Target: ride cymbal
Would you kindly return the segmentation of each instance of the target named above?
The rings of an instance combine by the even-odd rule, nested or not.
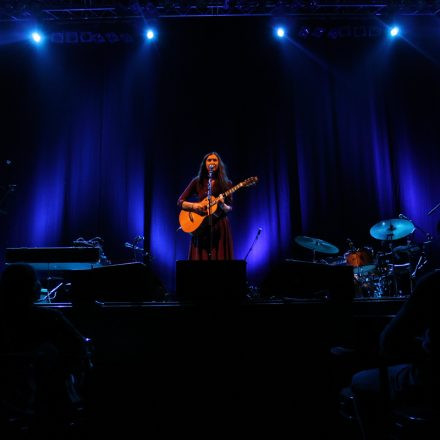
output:
[[[301,246],[314,251],[322,253],[331,254],[336,254],[340,251],[337,247],[327,242],[320,239],[304,236],[297,236],[294,241]]]
[[[374,238],[381,240],[395,240],[403,238],[412,233],[415,229],[414,224],[409,220],[402,219],[396,218],[398,219],[391,219],[383,220],[374,225],[370,229],[370,235]]]

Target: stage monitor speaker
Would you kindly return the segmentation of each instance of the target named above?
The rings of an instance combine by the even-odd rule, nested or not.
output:
[[[352,266],[323,264],[291,259],[287,259],[275,265],[269,272],[267,276],[260,286],[261,295],[264,297],[280,297],[304,299],[329,300],[340,302],[351,302],[354,297],[355,292],[354,275]]]
[[[99,267],[88,270],[79,270],[71,272],[72,293],[72,302],[81,303],[85,303],[97,300],[101,302],[143,302],[159,300],[163,300],[165,295],[165,289],[160,279],[149,266],[138,262],[117,264]]]
[[[247,285],[246,260],[220,260],[202,261],[178,260],[176,263],[176,298],[181,301],[190,302],[229,301],[241,301],[245,299],[247,294]]]

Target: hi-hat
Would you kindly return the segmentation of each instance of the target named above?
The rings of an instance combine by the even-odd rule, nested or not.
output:
[[[325,241],[315,238],[304,236],[295,236],[295,242],[299,245],[317,252],[329,254],[336,254],[340,251],[337,247]]]
[[[391,219],[383,220],[379,222],[370,228],[370,235],[375,238],[379,240],[395,240],[403,238],[410,234],[415,230],[415,226],[410,220],[402,219],[396,218],[398,219]]]

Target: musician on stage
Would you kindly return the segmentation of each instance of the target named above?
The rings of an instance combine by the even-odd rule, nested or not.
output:
[[[232,209],[230,196],[224,199],[222,194],[233,186],[227,175],[226,167],[218,153],[210,152],[203,157],[197,176],[193,178],[178,200],[178,207],[183,210],[203,217],[203,222],[192,234],[188,260],[233,260],[233,245],[231,229],[227,215]],[[209,183],[211,183],[211,194],[213,198],[219,197],[216,209],[209,210],[207,202]]]

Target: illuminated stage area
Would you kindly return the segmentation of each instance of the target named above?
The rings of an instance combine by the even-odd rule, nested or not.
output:
[[[388,244],[418,248],[416,259],[424,252],[434,268],[439,261],[438,220],[438,168],[439,158],[436,107],[438,100],[438,25],[435,15],[402,15],[399,19],[401,34],[391,37],[386,18],[359,13],[353,18],[286,15],[283,20],[273,16],[201,17],[156,20],[157,38],[150,42],[137,21],[88,25],[82,20],[40,21],[41,42],[37,43],[31,33],[35,23],[9,20],[3,23],[1,57],[9,61],[1,71],[3,128],[1,159],[1,256],[4,263],[5,248],[32,247],[70,247],[82,242],[99,245],[112,265],[145,260],[144,251],[168,290],[175,290],[175,261],[187,258],[190,235],[179,229],[176,201],[196,171],[205,152],[217,149],[228,166],[228,173],[234,185],[256,175],[258,184],[234,193],[233,210],[229,215],[236,259],[247,259],[247,272],[252,285],[261,283],[271,265],[285,259],[313,261],[312,249],[305,248],[294,239],[305,236],[325,241],[339,250],[334,254],[316,252],[315,259],[343,258],[347,252],[367,248],[378,265],[387,265]],[[98,42],[63,37],[63,45],[49,37],[54,33],[93,32],[131,32],[132,41]],[[378,224],[395,219],[398,235],[388,239]],[[283,24],[285,37],[273,34]],[[369,32],[367,27],[378,26],[382,32]],[[415,228],[404,229],[407,218]],[[379,236],[369,233],[375,225]],[[354,29],[360,26],[368,30],[364,33]],[[247,254],[258,233],[258,240]]]

